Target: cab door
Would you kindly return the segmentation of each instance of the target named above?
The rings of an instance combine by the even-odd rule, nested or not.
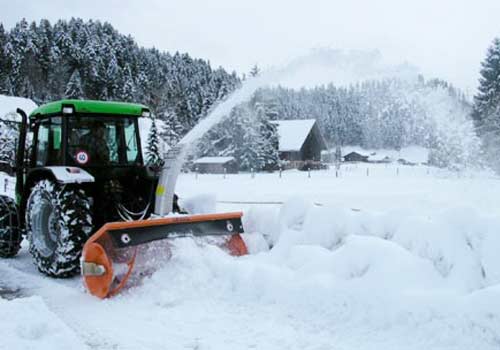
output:
[[[53,166],[62,165],[62,117],[50,117],[48,118],[40,119],[35,127],[34,152],[32,162],[33,167]]]

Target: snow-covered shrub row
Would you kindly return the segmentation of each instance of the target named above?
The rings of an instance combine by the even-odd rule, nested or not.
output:
[[[399,283],[398,279],[416,278],[421,275],[423,281],[429,278],[433,281],[432,288],[447,288],[468,292],[500,283],[500,257],[495,252],[500,243],[500,237],[497,233],[500,226],[500,218],[483,216],[473,208],[461,208],[443,209],[431,215],[401,211],[387,212],[383,214],[372,213],[342,208],[319,206],[295,198],[284,204],[278,215],[271,213],[265,221],[265,227],[250,223],[250,228],[263,233],[275,251],[290,251],[304,245],[325,248],[335,263],[331,264],[329,271],[346,279],[368,276],[374,274],[388,283]],[[315,257],[312,253],[307,259],[314,261]],[[250,213],[250,221],[257,215]],[[259,212],[259,216],[265,217],[265,213]]]

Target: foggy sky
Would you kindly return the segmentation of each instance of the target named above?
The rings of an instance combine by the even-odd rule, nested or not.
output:
[[[24,16],[29,21],[47,18],[52,22],[60,18],[81,17],[85,19],[98,19],[109,22],[122,33],[132,35],[140,45],[171,51],[187,52],[193,56],[210,60],[212,64],[242,73],[249,71],[251,66],[256,63],[263,67],[280,64],[313,48],[379,49],[384,57],[391,62],[408,62],[419,67],[425,77],[439,77],[449,81],[473,94],[477,86],[478,73],[487,48],[495,36],[500,36],[500,0],[418,0],[413,1],[397,0],[310,0],[306,1],[282,0],[194,0],[172,1],[151,0],[145,1],[119,0],[53,1],[31,0],[22,1],[0,0],[0,21],[9,29]]]

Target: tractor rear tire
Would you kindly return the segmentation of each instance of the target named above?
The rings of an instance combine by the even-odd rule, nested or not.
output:
[[[2,195],[0,198],[0,258],[8,258],[13,257],[17,254],[21,247],[22,237],[22,231],[19,225],[18,210],[15,202],[12,198]]]
[[[92,220],[90,200],[82,189],[74,186],[63,186],[48,180],[42,180],[34,185],[27,202],[26,213],[26,224],[27,234],[30,245],[30,252],[36,265],[41,272],[53,277],[70,277],[80,272],[80,258],[84,244],[92,232]]]

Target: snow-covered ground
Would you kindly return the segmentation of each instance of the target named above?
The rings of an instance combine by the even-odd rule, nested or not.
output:
[[[449,174],[433,168],[360,163],[343,166],[337,178],[335,169],[311,172],[288,171],[269,174],[209,175],[181,174],[177,188],[183,204],[200,209],[201,202],[217,196],[217,210],[243,210],[247,233],[261,232],[275,245],[272,250],[238,258],[230,257],[216,247],[199,247],[188,239],[176,241],[171,260],[143,282],[112,299],[101,301],[86,294],[79,279],[53,280],[38,274],[25,247],[16,259],[0,260],[0,295],[13,297],[12,301],[0,300],[0,349],[65,349],[69,347],[77,349],[465,349],[498,349],[500,345],[500,188],[500,180],[488,174]]]

